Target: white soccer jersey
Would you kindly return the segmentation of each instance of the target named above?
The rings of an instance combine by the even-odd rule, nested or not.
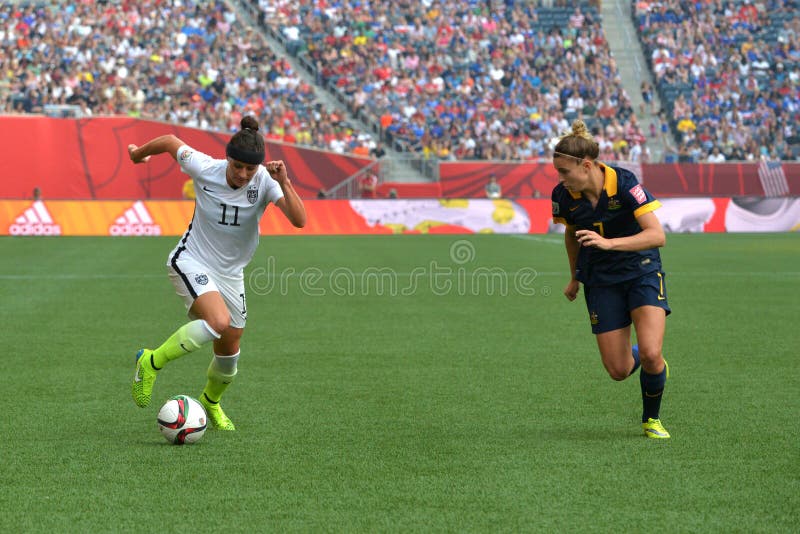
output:
[[[227,159],[217,160],[184,144],[178,151],[178,162],[183,172],[192,177],[195,186],[196,200],[193,218],[188,228],[168,257],[168,265],[173,265],[178,259],[188,256],[219,274],[236,277],[240,275],[254,254],[259,241],[259,222],[269,202],[274,203],[284,196],[279,184],[271,177],[264,166],[260,165],[252,180],[244,187],[237,189],[230,188],[226,180]]]

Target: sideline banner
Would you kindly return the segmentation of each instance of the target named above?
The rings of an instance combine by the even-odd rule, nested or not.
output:
[[[614,161],[607,163],[631,169],[656,198],[663,199],[669,197],[716,197],[763,196],[774,193],[763,188],[759,162],[736,162],[716,164],[700,163],[640,164],[638,168],[634,164]],[[558,182],[558,175],[549,160],[524,162],[471,161],[441,162],[439,168],[442,197],[477,198],[485,197],[484,188],[491,174],[495,175],[505,197],[549,197],[553,188]],[[800,162],[772,162],[770,168],[779,168],[784,189],[791,196],[800,196]]]
[[[533,234],[562,233],[565,227],[552,222],[550,200],[540,199],[500,200],[479,199],[307,200],[308,223],[304,229],[295,229],[273,205],[268,208],[260,223],[261,235],[348,235],[371,234],[451,234],[494,233]],[[192,218],[195,203],[188,201],[150,201],[144,200],[66,201],[0,200],[0,235],[23,236],[137,236],[182,235]],[[668,232],[780,232],[800,230],[800,198],[737,197],[733,198],[668,198],[661,201],[663,206],[655,212]]]
[[[0,174],[4,179],[0,197],[11,199],[31,198],[36,187],[45,198],[69,200],[107,200],[142,199],[181,200],[184,183],[188,178],[170,156],[158,156],[146,164],[132,165],[126,151],[128,143],[141,144],[159,135],[174,134],[191,146],[216,158],[223,158],[230,134],[126,117],[55,118],[32,115],[0,115],[0,142],[7,157],[0,158]],[[788,196],[800,196],[800,162],[679,163],[643,163],[636,173],[656,198],[677,197],[723,197],[779,195],[788,191]],[[506,198],[547,198],[559,179],[550,159],[521,162],[479,161],[456,161],[426,162],[438,167],[440,181],[431,183],[387,183],[379,188],[379,194],[387,197],[390,189],[396,188],[400,198],[420,198],[485,199],[484,188],[491,174],[495,175]],[[286,162],[294,187],[303,198],[315,199],[320,190],[328,190],[372,164],[373,159],[302,147],[297,145],[267,141],[267,159],[281,159]],[[12,156],[34,154],[31,158]]]
[[[172,133],[194,148],[217,158],[224,159],[226,145],[232,135],[125,117],[104,117],[77,119],[67,119],[22,115],[18,116],[0,116],[0,140],[6,157],[0,159],[0,176],[5,177],[1,196],[12,199],[30,198],[34,187],[38,187],[46,198],[81,200],[154,199],[181,199],[184,182],[189,179],[170,156],[164,155],[153,158],[146,164],[135,165],[130,162],[127,150],[128,143],[140,145],[153,138]],[[315,198],[319,190],[331,188],[371,163],[370,159],[267,141],[267,159],[281,159],[286,162],[294,187],[303,198]],[[31,154],[29,158],[13,156]]]

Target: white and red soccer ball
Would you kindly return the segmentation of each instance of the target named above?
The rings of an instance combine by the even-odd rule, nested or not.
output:
[[[207,428],[207,415],[202,405],[194,398],[184,395],[178,395],[168,400],[160,409],[157,418],[159,429],[169,443],[181,445],[195,443],[201,439]]]

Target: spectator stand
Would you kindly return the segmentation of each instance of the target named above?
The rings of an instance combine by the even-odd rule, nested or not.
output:
[[[760,1],[733,0],[724,4],[634,1],[634,15],[640,39],[645,50],[664,106],[665,117],[678,148],[671,160],[689,162],[731,160],[757,161],[762,155],[794,161],[800,156],[800,15],[797,2],[776,0]]]
[[[259,2],[270,31],[300,56],[319,82],[396,149],[446,161],[467,159],[521,161],[549,155],[551,138],[566,130],[572,119],[582,116],[605,142],[605,160],[626,157],[634,135],[643,137],[611,59],[595,3],[585,2],[545,7],[534,2],[490,3],[444,1],[431,6],[393,3],[353,4]],[[606,103],[605,116],[599,103]]]
[[[0,86],[0,113],[40,114],[51,106],[78,106],[85,117],[124,116],[149,119],[230,134],[238,129],[242,115],[255,115],[268,139],[348,154],[370,149],[369,135],[344,121],[343,114],[326,108],[317,97],[317,89],[296,76],[287,60],[268,48],[262,36],[248,27],[226,3],[189,0],[145,0],[141,2],[84,2],[65,4],[62,9],[43,2],[0,2],[0,52],[7,75]]]

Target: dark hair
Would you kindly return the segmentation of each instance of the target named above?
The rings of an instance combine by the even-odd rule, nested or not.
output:
[[[232,136],[226,148],[226,155],[242,162],[253,164],[259,164],[264,160],[265,152],[265,145],[263,137],[258,133],[259,127],[257,120],[251,116],[244,116],[241,121],[241,130]]]
[[[247,115],[240,120],[241,130],[234,135],[230,140],[230,144],[239,148],[255,152],[264,152],[264,141],[262,136],[257,133],[259,129],[258,121],[254,117]]]
[[[572,132],[564,135],[560,138],[554,149],[554,157],[561,155],[571,156],[578,159],[588,158],[594,160],[599,156],[599,145],[593,138],[589,132],[586,125],[582,120],[578,119],[573,122],[572,127]]]

